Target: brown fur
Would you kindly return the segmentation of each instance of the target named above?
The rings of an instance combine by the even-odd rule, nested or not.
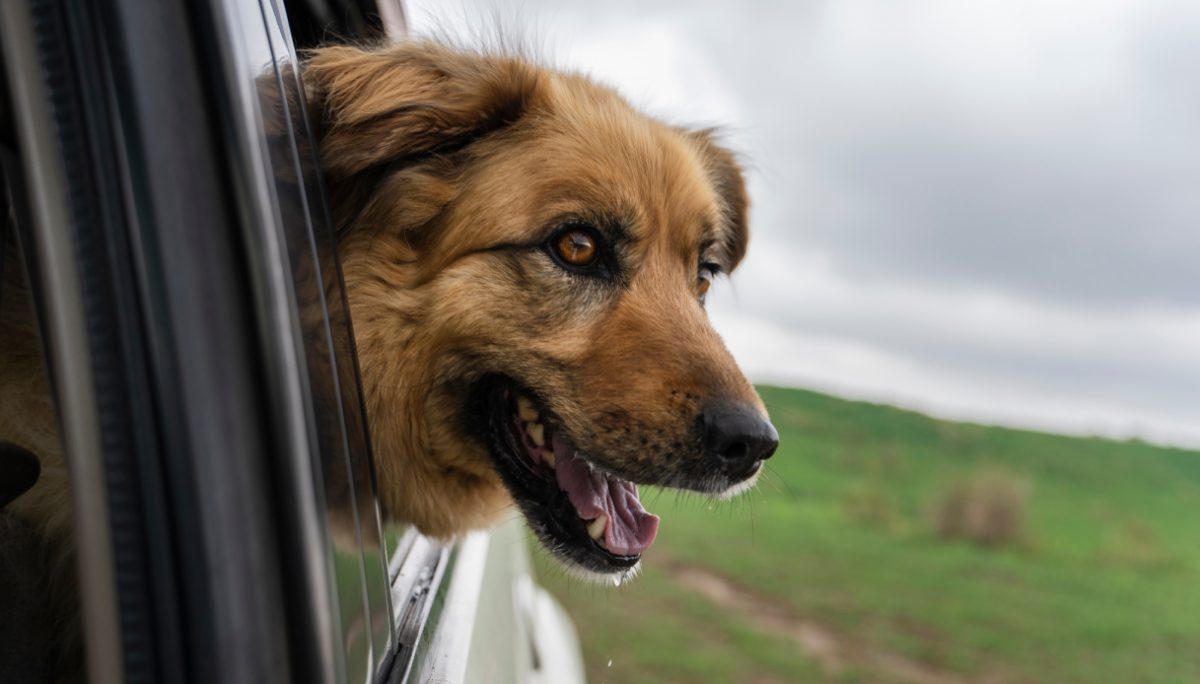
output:
[[[698,452],[693,426],[704,403],[723,399],[763,406],[710,325],[697,296],[697,268],[702,256],[731,272],[746,252],[747,195],[734,156],[717,145],[710,133],[679,130],[639,114],[614,92],[578,75],[549,71],[516,57],[482,56],[424,42],[373,51],[340,46],[317,51],[305,68],[306,83],[325,110],[320,154],[343,242],[340,247],[364,382],[384,509],[431,535],[446,536],[490,524],[509,507],[509,498],[479,440],[462,421],[464,393],[474,379],[491,372],[509,374],[544,398],[589,458],[642,481],[670,483],[672,464],[688,463]],[[620,226],[626,231],[619,283],[600,284],[565,273],[534,247],[567,218]]]
[[[709,132],[681,130],[639,114],[615,93],[579,75],[556,72],[515,57],[474,54],[431,43],[412,43],[375,50],[333,46],[311,54],[302,74],[320,120],[320,157],[329,189],[360,362],[382,505],[387,515],[439,538],[490,525],[511,508],[511,499],[463,411],[471,384],[488,373],[505,373],[539,394],[590,458],[639,481],[666,484],[686,475],[699,448],[694,428],[702,406],[722,399],[764,408],[708,321],[697,292],[700,260],[732,270],[746,253],[747,198],[738,164]],[[60,595],[71,583],[70,512],[53,411],[22,286],[6,283],[0,325],[0,438],[18,443],[43,457],[43,476],[36,488],[13,503],[13,510],[40,527]],[[565,273],[539,247],[549,233],[568,220],[583,220],[621,232],[619,273],[610,283]]]

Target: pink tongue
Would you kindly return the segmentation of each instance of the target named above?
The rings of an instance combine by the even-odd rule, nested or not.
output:
[[[582,519],[589,522],[604,513],[609,521],[605,529],[603,546],[616,555],[639,555],[652,544],[658,529],[659,517],[645,511],[641,504],[635,484],[592,470],[584,460],[578,458],[558,440],[553,439],[556,477],[559,487],[568,494],[569,499]]]

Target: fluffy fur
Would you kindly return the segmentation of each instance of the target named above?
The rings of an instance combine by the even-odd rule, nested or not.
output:
[[[710,325],[697,293],[699,263],[710,260],[730,272],[746,253],[748,200],[735,159],[705,131],[685,131],[643,116],[612,91],[582,76],[543,69],[517,57],[474,55],[427,42],[370,51],[340,46],[319,51],[308,61],[304,75],[313,98],[324,106],[320,158],[331,193],[367,402],[383,506],[388,514],[441,538],[490,524],[509,509],[511,503],[475,430],[463,421],[464,397],[478,377],[497,372],[515,379],[541,396],[589,457],[637,481],[670,484],[689,475],[686,468],[700,450],[694,428],[701,407],[715,400],[742,402],[766,411]],[[594,282],[563,272],[539,247],[550,232],[569,219],[620,227],[620,272],[612,283]]]

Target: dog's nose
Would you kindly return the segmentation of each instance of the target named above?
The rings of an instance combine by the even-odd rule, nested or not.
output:
[[[707,451],[732,465],[749,464],[769,458],[778,447],[778,434],[773,425],[750,406],[735,404],[725,404],[707,408],[701,415],[702,438]]]

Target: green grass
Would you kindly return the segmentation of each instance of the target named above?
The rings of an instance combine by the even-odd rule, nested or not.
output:
[[[1128,441],[1079,438],[943,421],[885,406],[846,401],[806,391],[766,387],[760,389],[781,435],[781,446],[756,492],[727,504],[651,491],[643,492],[648,507],[664,517],[658,542],[646,557],[644,577],[618,590],[595,588],[565,578],[542,558],[541,581],[559,597],[577,621],[592,682],[673,682],[912,681],[874,656],[891,655],[958,679],[1055,684],[1059,683],[1200,682],[1200,453]],[[929,521],[930,502],[955,478],[998,469],[1030,485],[1023,536],[1010,545],[990,549],[937,537]],[[787,636],[756,621],[752,611],[730,612],[673,580],[667,560],[712,570],[796,618],[822,625],[839,638],[845,662],[837,672],[823,669]]]

